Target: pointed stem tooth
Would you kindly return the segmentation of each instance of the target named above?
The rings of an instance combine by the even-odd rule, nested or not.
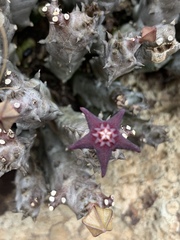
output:
[[[55,197],[51,196],[50,195],[49,200],[50,202],[54,202],[55,201]]]
[[[114,195],[111,195],[112,202],[111,204],[112,208],[115,204],[114,201]]]
[[[156,41],[156,43],[158,46],[162,44],[163,42],[163,38],[161,37],[162,38],[158,38]]]
[[[9,74],[10,76],[12,72],[11,71],[7,69],[6,72],[7,77]]]
[[[30,203],[31,207],[35,207],[35,203],[33,202]]]
[[[3,163],[7,161],[4,157],[3,158],[2,157],[0,161]]]
[[[122,133],[122,136],[127,139],[128,135],[126,133]]]
[[[0,139],[0,144],[3,145],[6,143],[3,139]]]
[[[53,14],[54,15],[59,15],[60,11],[60,9],[59,8],[55,8]]]
[[[109,205],[109,200],[108,199],[104,199],[104,205],[107,206]]]
[[[136,131],[134,130],[132,130],[132,134],[135,135],[136,135]]]
[[[47,12],[48,8],[47,10],[47,6],[45,6],[42,8],[42,12]]]
[[[14,25],[13,27],[15,31],[18,29],[17,25]],[[17,48],[15,45],[15,50]]]
[[[19,108],[21,104],[18,102],[16,102],[13,104],[14,108],[18,109]]]
[[[56,194],[57,193],[56,190],[52,190],[50,194],[52,194],[50,195],[54,197]]]
[[[65,13],[64,15],[64,19],[67,20],[69,20],[70,17],[69,14]]]
[[[128,125],[126,125],[126,129],[129,130],[131,130],[131,127]]]
[[[62,196],[61,201],[64,205],[65,204],[67,200],[64,196],[63,198]]]
[[[125,106],[128,106],[129,103],[127,99],[124,103]]]
[[[86,49],[90,54],[90,48],[87,44]]]
[[[53,211],[54,209],[54,207],[53,206],[49,206],[49,211]]]
[[[168,37],[168,41],[173,41],[173,39],[174,39],[172,35],[169,35]]]
[[[5,84],[8,85],[11,83],[11,79],[10,78],[6,78],[8,79],[5,79]]]
[[[53,16],[52,19],[53,22],[58,22],[58,17],[57,16]]]
[[[16,137],[15,136],[14,132],[10,129],[9,128],[7,135],[8,137],[12,138]]]
[[[169,24],[174,25],[176,24],[176,19],[175,19]]]

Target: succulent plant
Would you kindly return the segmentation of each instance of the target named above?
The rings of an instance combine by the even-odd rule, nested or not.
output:
[[[17,0],[12,0],[14,1],[10,1],[10,8],[11,12],[12,22],[20,27],[32,26],[32,24],[29,18],[32,10],[35,6],[38,0],[25,0],[21,1]],[[22,20],[23,18],[23,22]]]
[[[8,64],[9,68],[7,69],[6,74],[4,81],[5,85],[11,86],[11,89],[1,92],[0,96],[2,100],[7,100],[16,110],[20,114],[16,122],[17,129],[16,130],[17,134],[21,133],[22,130],[35,129],[41,127],[44,122],[52,120],[60,113],[60,111],[56,104],[51,101],[50,93],[48,89],[39,79],[38,73],[36,76],[38,78],[33,78],[28,80],[21,74],[15,69],[13,68],[12,64]]]
[[[149,62],[151,66],[152,65],[150,62],[157,64],[161,63],[164,64],[168,62],[166,61],[169,61],[171,55],[177,52],[180,48],[180,43],[176,40],[175,31],[175,22],[171,22],[170,24],[160,24],[155,26],[156,32],[154,41],[145,41],[137,51],[136,53],[136,57],[140,62],[146,66]],[[153,34],[154,36],[154,33],[150,34],[152,35]]]
[[[45,148],[48,149],[47,154],[47,158],[49,161],[45,164],[47,171],[48,179],[50,182],[50,186],[49,209],[53,210],[60,204],[67,204],[73,211],[76,215],[78,219],[82,218],[86,214],[88,210],[88,204],[94,203],[101,207],[111,206],[114,200],[110,197],[106,197],[101,191],[100,187],[96,182],[94,178],[90,173],[90,169],[87,168],[86,162],[82,161],[73,154],[65,150],[65,147],[58,136],[55,135],[50,129],[46,128],[47,129],[43,129],[43,133],[45,141]],[[61,156],[61,158],[58,157]]]
[[[0,132],[1,137],[0,142],[0,176],[1,176],[10,171],[13,170],[19,169],[24,174],[26,174],[28,170],[28,159],[30,154],[30,150],[32,146],[34,139],[35,136],[29,133],[24,133],[20,136],[17,137],[14,132],[10,129],[7,132],[1,129],[1,134]]]
[[[124,38],[119,34],[117,33],[111,38],[109,42],[104,42],[104,51],[101,53],[99,57],[94,57],[91,61],[92,68],[96,77],[97,78],[101,81],[107,81],[109,86],[114,80],[115,80],[125,74],[130,72],[136,68],[139,68],[143,66],[140,62],[138,62],[134,55],[140,46],[140,44],[137,38],[131,37],[124,37]]]
[[[160,0],[141,0],[138,6],[136,6],[136,11],[138,20],[142,22],[143,24],[147,26],[151,26],[162,23],[163,21],[167,23],[169,23],[173,21],[175,19],[177,19],[180,11],[180,2],[177,0],[173,1],[173,3],[172,3],[167,0],[162,1]],[[168,8],[168,12],[167,10]]]
[[[125,159],[123,149],[138,152],[147,144],[156,148],[159,144],[169,140],[167,126],[157,125],[148,117],[143,117],[144,112],[151,108],[156,108],[156,98],[145,94],[147,89],[138,83],[143,75],[145,80],[148,73],[160,71],[179,77],[179,63],[180,35],[178,17],[180,10],[180,2],[176,0],[172,3],[158,0],[124,1],[84,0],[64,1],[52,0],[42,6],[44,2],[35,0],[27,1],[18,0],[10,1],[0,0],[0,139],[0,177],[12,170],[16,172],[15,182],[16,192],[15,198],[17,211],[23,213],[23,217],[37,218],[42,204],[48,199],[48,206],[51,211],[61,204],[66,204],[75,214],[78,219],[83,218],[83,222],[94,236],[112,230],[112,212],[111,208],[114,204],[113,195],[107,196],[103,193],[94,173],[105,177],[108,167],[112,160]],[[132,205],[129,210],[123,216],[131,216],[135,211]],[[125,10],[127,5],[130,10],[129,16]],[[137,215],[135,222],[140,221]],[[171,5],[170,11],[166,10]],[[26,45],[23,41],[30,43]]]
[[[85,11],[81,11],[77,6],[70,14],[61,12],[63,11],[58,6],[58,1],[52,1],[52,4],[47,4],[41,9],[47,17],[49,22],[49,34],[45,40],[46,48],[50,55],[48,62],[48,67],[52,70],[54,74],[64,82],[71,78],[74,72],[79,68],[81,64],[84,59],[85,54],[90,50],[91,46],[96,39],[97,33],[96,35],[97,28],[100,23],[102,18],[101,13],[97,14],[93,17],[88,16]]]
[[[28,164],[28,170],[26,174],[25,175],[21,172],[23,171],[17,170],[17,171],[15,179],[16,189],[16,194],[15,198],[16,202],[16,208],[18,212],[22,212],[23,214],[23,218],[25,218],[29,216],[34,220],[36,220],[40,210],[40,208],[44,201],[47,194],[47,188],[45,180],[45,178],[41,164],[41,159],[43,156],[43,152],[38,150],[41,144],[38,142],[38,138],[36,138],[35,141],[34,145],[31,150],[30,156],[29,156],[27,164]]]

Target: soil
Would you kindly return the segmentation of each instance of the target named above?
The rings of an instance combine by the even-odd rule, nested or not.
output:
[[[146,110],[141,114],[145,117],[151,117],[154,124],[167,126],[169,141],[161,144],[156,149],[151,146],[145,145],[140,154],[125,151],[126,160],[117,160],[110,163],[108,169],[107,175],[102,179],[99,174],[96,174],[98,180],[102,185],[102,189],[106,195],[113,194],[115,200],[113,223],[113,230],[100,235],[95,239],[112,240],[137,240],[141,239],[146,240],[176,240],[180,238],[180,160],[180,149],[179,145],[180,139],[180,123],[179,125],[180,110],[178,100],[178,93],[180,89],[180,83],[178,78],[174,78],[174,80],[166,82],[161,72],[151,74],[131,73],[121,80],[129,84],[133,84],[136,77],[136,85],[143,88],[146,93],[146,97],[156,100],[155,106],[151,109]],[[87,240],[94,239],[83,224],[81,220],[77,220],[73,212],[66,205],[61,205],[52,212],[49,211],[47,204],[42,205],[40,213],[35,223],[30,217],[22,220],[22,213],[12,213],[13,199],[13,191],[6,191],[7,182],[11,182],[14,176],[8,175],[1,179],[0,185],[4,190],[0,197],[1,201],[0,215],[0,240],[6,240],[10,239],[19,240],[29,240],[33,239],[42,240],[70,239],[79,240]],[[3,208],[8,211],[2,211]]]

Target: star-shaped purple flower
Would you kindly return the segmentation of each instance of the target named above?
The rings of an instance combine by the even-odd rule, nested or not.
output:
[[[123,109],[121,110],[108,120],[105,121],[98,118],[86,109],[82,107],[80,109],[85,115],[88,125],[89,129],[89,133],[79,140],[70,146],[69,145],[69,149],[84,149],[82,148],[94,149],[96,150],[97,156],[100,162],[102,178],[106,174],[108,163],[110,159],[112,151],[116,150],[117,149],[125,149],[140,152],[140,148],[131,142],[122,135],[119,130],[120,124],[122,120],[125,110]]]

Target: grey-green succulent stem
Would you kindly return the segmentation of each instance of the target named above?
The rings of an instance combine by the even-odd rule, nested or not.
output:
[[[2,24],[2,27],[0,24],[0,33],[2,38],[3,46],[3,63],[0,73],[0,84],[5,70],[6,69],[6,65],[8,54],[8,45],[7,36],[4,28]]]

